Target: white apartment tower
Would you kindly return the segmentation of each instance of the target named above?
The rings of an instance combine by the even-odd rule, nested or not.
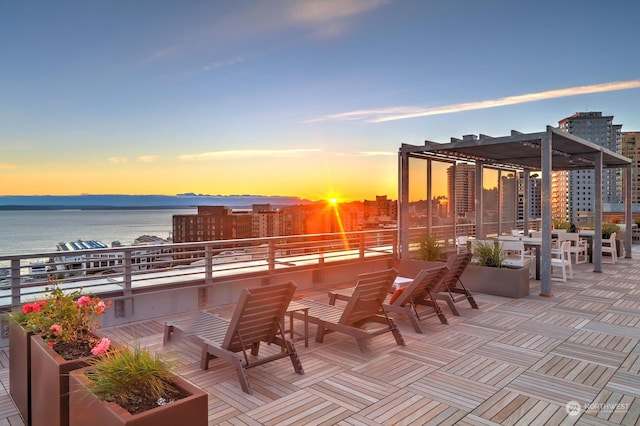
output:
[[[558,121],[560,129],[617,153],[621,153],[621,125],[613,124],[613,116],[603,116],[601,112],[578,112],[573,115]],[[568,172],[567,187],[568,187],[567,208],[568,220],[578,222],[580,217],[587,215],[594,210],[593,188],[594,184],[594,170],[576,170]],[[603,182],[602,195],[602,203],[623,203],[623,198],[621,169],[604,169],[602,178]],[[558,210],[564,209],[558,206]],[[559,203],[562,198],[558,198]]]
[[[622,132],[622,154],[631,159],[632,163],[631,171],[632,175],[631,184],[632,189],[631,202],[636,205],[640,203],[640,177],[638,172],[640,169],[640,131],[632,131],[628,132]]]

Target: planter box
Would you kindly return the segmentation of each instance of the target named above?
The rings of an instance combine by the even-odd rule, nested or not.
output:
[[[33,334],[31,331],[26,332],[24,328],[15,321],[9,318],[9,371],[10,393],[12,398],[22,417],[25,424],[30,426],[31,422],[30,414],[31,412],[31,356],[30,339]]]
[[[144,426],[183,425],[206,426],[208,422],[208,394],[180,377],[175,377],[174,384],[189,396],[163,406],[137,414],[133,415],[117,404],[103,401],[97,398],[87,387],[88,380],[84,374],[85,369],[71,371],[69,379],[70,387],[70,426],[99,425],[109,426],[114,425]]]
[[[461,281],[468,290],[486,294],[514,298],[521,298],[529,295],[529,268],[501,268],[485,267],[474,265],[468,265],[461,277]]]
[[[33,426],[65,426],[69,424],[69,372],[73,370],[87,366],[87,362],[93,357],[88,357],[67,361],[58,354],[38,335],[32,335],[31,340],[31,374],[34,384],[31,388],[31,417]]]

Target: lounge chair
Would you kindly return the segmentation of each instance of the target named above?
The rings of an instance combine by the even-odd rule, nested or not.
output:
[[[438,300],[444,300],[447,304],[454,315],[458,316],[460,315],[454,303],[467,300],[473,309],[479,309],[470,291],[465,288],[461,280],[461,276],[473,257],[473,253],[452,254],[448,259],[447,264],[448,270],[445,276],[442,280],[442,288],[433,296]]]
[[[375,273],[359,280],[344,308],[311,300],[301,300],[300,302],[309,307],[308,318],[310,322],[317,324],[316,342],[323,343],[324,335],[331,332],[340,332],[354,337],[361,351],[366,353],[366,341],[371,338],[388,332],[392,333],[398,345],[404,346],[405,343],[400,332],[392,318],[389,318],[383,308],[383,303],[390,290],[396,275],[394,270],[386,270],[379,273]],[[302,319],[302,314],[295,311],[294,316]]]
[[[442,265],[443,266],[421,270],[411,282],[400,288],[390,297],[388,297],[383,305],[385,312],[393,312],[406,316],[409,320],[417,333],[422,333],[420,322],[432,317],[437,316],[442,324],[449,324],[442,310],[435,299],[436,292],[440,289],[442,280],[448,270],[446,266]],[[352,295],[353,289],[345,289],[347,290],[329,292],[330,304],[335,304],[335,300],[340,300],[349,301]],[[428,310],[418,310],[418,306],[425,306],[429,308]],[[358,276],[364,278],[372,274],[363,274]]]
[[[206,312],[200,312],[194,320],[165,323],[164,342],[168,341],[177,332],[194,338],[202,345],[201,368],[207,370],[209,366],[209,359],[220,358],[234,366],[243,391],[251,395],[252,391],[245,370],[280,358],[289,357],[297,374],[304,374],[301,362],[295,349],[293,342],[285,337],[284,316],[296,288],[295,282],[270,285],[253,289],[243,289],[230,321]],[[260,342],[279,345],[280,352],[264,357],[258,357]],[[246,351],[251,351],[251,357]],[[237,352],[243,352],[241,357]]]
[[[386,312],[398,313],[407,317],[417,333],[423,333],[420,326],[420,322],[432,317],[437,316],[442,324],[449,324],[435,297],[442,285],[442,281],[448,271],[448,267],[444,265],[436,267],[422,270],[418,274],[410,284],[398,290],[383,306]],[[418,306],[425,306],[430,308],[428,310],[422,309],[418,311]]]

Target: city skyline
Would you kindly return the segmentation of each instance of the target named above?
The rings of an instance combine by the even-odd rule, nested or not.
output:
[[[528,4],[514,2],[342,0],[328,1],[271,0],[226,2],[13,2],[0,4],[0,43],[3,53],[0,86],[0,195],[151,194],[206,193],[296,196],[312,200],[335,198],[346,201],[372,199],[381,194],[397,197],[397,152],[401,143],[418,145],[429,139],[440,143],[467,134],[503,135],[510,131],[537,132],[579,111],[603,111],[628,131],[640,131],[640,60],[633,49],[639,4],[629,1],[618,2],[607,15],[601,2],[585,1],[579,3],[542,1]]]

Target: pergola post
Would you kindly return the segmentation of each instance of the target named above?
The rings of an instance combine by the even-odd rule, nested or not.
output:
[[[484,206],[483,198],[483,164],[481,161],[477,161],[475,165],[475,201],[476,233],[476,238],[484,238],[485,236],[483,222],[483,204]]]
[[[399,210],[398,214],[399,218],[398,231],[398,239],[400,258],[405,259],[409,258],[409,246],[408,242],[409,224],[408,220],[409,200],[409,167],[408,154],[402,150],[402,147],[399,152],[398,161],[398,166],[399,174],[398,178],[399,204]]]
[[[603,155],[601,150],[594,155],[594,167],[595,165],[594,176],[594,235],[592,248],[593,252],[594,272],[602,272],[602,200],[602,189]]]
[[[523,176],[524,181],[523,188],[523,232],[524,236],[529,235],[529,205],[530,183],[530,172],[528,169],[524,171]],[[517,214],[517,190],[516,192],[516,216]],[[517,183],[516,186],[517,189]]]
[[[632,224],[633,220],[632,213],[632,170],[629,166],[625,168],[625,214],[626,231],[625,234],[625,258],[632,258],[631,252],[632,250]]]
[[[542,234],[541,257],[541,289],[540,296],[553,297],[551,283],[551,234],[552,226],[551,203],[547,202],[542,202]],[[552,152],[552,141],[553,135],[550,126],[547,126],[546,136],[541,139],[541,163],[542,185],[541,192],[542,200],[551,200]]]

